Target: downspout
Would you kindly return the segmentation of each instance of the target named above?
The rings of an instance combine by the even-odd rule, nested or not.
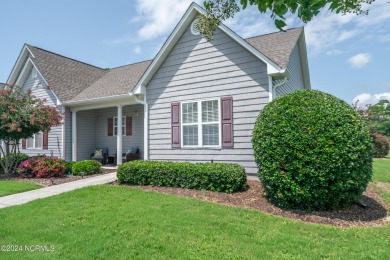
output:
[[[148,106],[146,98],[146,92],[144,95],[144,100],[141,100],[137,98],[137,95],[133,95],[135,99],[136,102],[143,105],[144,107],[144,160],[148,160],[148,146],[149,142],[148,137]]]

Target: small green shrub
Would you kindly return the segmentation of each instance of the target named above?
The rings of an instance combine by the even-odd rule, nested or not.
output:
[[[373,133],[371,136],[373,140],[374,150],[374,157],[379,158],[385,158],[389,153],[390,149],[390,145],[388,137],[379,133]]]
[[[85,175],[89,175],[99,173],[101,172],[101,163],[97,161],[93,160],[83,160],[85,161],[74,162],[73,166],[72,167],[72,174],[75,175],[79,175],[82,173]]]
[[[72,169],[73,165],[77,162],[72,161],[68,162],[65,161],[65,173],[68,174],[68,173],[72,174]]]
[[[119,167],[117,172],[118,182],[139,185],[150,185],[157,186],[178,187],[192,189],[218,191],[230,193],[237,191],[241,191],[246,189],[246,175],[244,167],[238,164],[218,163],[198,163],[155,161],[136,161],[125,163]]]
[[[254,128],[252,141],[255,159],[259,169],[258,174],[265,191],[265,195],[271,203],[283,208],[314,210],[324,210],[344,207],[360,198],[372,176],[372,143],[369,131],[364,118],[345,102],[331,95],[316,90],[301,90],[276,98],[263,109],[258,117]]]

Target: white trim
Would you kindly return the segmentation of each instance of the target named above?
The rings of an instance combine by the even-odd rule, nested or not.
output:
[[[117,161],[117,165],[121,165],[122,163],[122,152],[123,138],[122,127],[123,111],[123,107],[120,105],[118,105],[117,108],[117,148],[116,157]],[[116,121],[114,120],[113,120],[114,122]],[[120,125],[121,127],[118,126]],[[113,134],[115,134],[114,132]]]
[[[39,132],[35,134],[34,133],[33,137],[29,138],[26,139],[26,149],[24,150],[43,150],[43,132]],[[42,135],[41,146],[36,147],[36,141],[35,143],[36,135],[36,134],[40,134]],[[33,140],[33,147],[28,147],[28,140],[31,139]]]
[[[180,102],[180,118],[181,122],[180,126],[181,140],[181,148],[184,149],[190,148],[217,149],[221,149],[222,146],[221,141],[222,143],[221,134],[222,134],[221,127],[221,97],[216,97],[214,98],[210,98],[194,100],[189,100]],[[184,146],[184,134],[183,130],[184,124],[183,117],[183,105],[188,103],[197,103],[198,109],[197,114],[198,112],[198,121],[195,123],[186,123],[185,125],[198,125],[198,145],[188,145]],[[207,101],[218,101],[218,122],[210,122],[202,123],[202,102]],[[218,123],[218,135],[219,133],[218,139],[219,145],[203,145],[203,124],[215,124]]]
[[[132,95],[127,94],[123,94],[121,95],[109,96],[100,98],[84,99],[86,100],[71,101],[63,102],[64,105],[70,106],[83,105],[90,104],[94,104],[102,102],[106,102],[122,100]]]
[[[159,51],[156,56],[138,82],[136,86],[131,93],[135,94],[136,89],[138,91],[141,86],[146,86],[153,77],[166,58],[169,54],[172,49],[180,39],[182,35],[193,20],[200,14],[204,14],[207,12],[197,4],[193,2],[190,6],[177,25],[162,47]],[[220,29],[239,44],[250,52],[258,58],[267,64],[267,74],[274,74],[281,73],[282,69],[274,62],[243,39],[226,26],[222,24],[218,27]]]
[[[122,114],[122,124],[124,129],[124,133],[123,131],[122,136],[126,136],[126,116],[123,116]],[[117,134],[115,134],[115,119],[119,117],[116,116],[114,117],[113,118],[113,136],[117,136]],[[118,127],[117,125],[116,127]]]
[[[302,69],[304,84],[305,89],[311,89],[310,77],[308,61],[307,54],[307,50],[306,45],[304,27],[298,40],[299,50],[300,57]]]
[[[66,116],[65,118],[66,107],[64,106],[62,106],[62,112],[63,118],[61,128],[61,141],[62,139],[61,146],[61,158],[64,159],[65,159],[65,135],[66,137],[65,130],[65,120],[67,120]]]
[[[196,19],[191,23],[190,30],[191,28],[191,33],[195,36],[199,36],[201,34],[199,30],[196,27],[196,25],[200,22],[198,21],[200,20]]]
[[[269,102],[271,102],[274,98],[274,93],[273,80],[271,75],[269,75],[268,77],[268,81],[269,91],[268,89],[269,97]]]

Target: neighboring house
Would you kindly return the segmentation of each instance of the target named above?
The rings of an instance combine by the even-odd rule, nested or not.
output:
[[[131,146],[140,147],[141,159],[201,162],[227,162],[238,163],[244,166],[249,174],[255,174],[257,169],[254,159],[251,141],[252,132],[256,118],[263,107],[273,99],[283,94],[299,89],[310,88],[310,82],[303,27],[280,32],[244,39],[222,24],[216,31],[212,42],[207,42],[195,28],[197,14],[205,11],[194,2],[189,8],[154,59],[121,67],[106,70],[26,44],[23,48],[7,82],[31,90],[38,97],[47,99],[48,104],[58,107],[64,114],[64,125],[53,127],[49,133],[38,133],[33,138],[23,142],[22,152],[29,154],[51,154],[75,161],[89,159],[90,155],[97,147],[109,149],[109,154],[125,152]],[[118,164],[122,164],[119,157]]]

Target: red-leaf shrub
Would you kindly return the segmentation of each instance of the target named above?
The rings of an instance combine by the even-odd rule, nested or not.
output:
[[[386,136],[379,133],[372,133],[371,136],[373,140],[374,151],[373,155],[377,158],[382,158],[386,157],[389,153],[390,149],[390,145],[389,140]]]
[[[29,158],[21,163],[18,168],[18,171],[21,177],[34,178],[44,178],[59,177],[65,174],[65,166],[64,161],[57,157],[51,157],[43,156],[41,157]]]

